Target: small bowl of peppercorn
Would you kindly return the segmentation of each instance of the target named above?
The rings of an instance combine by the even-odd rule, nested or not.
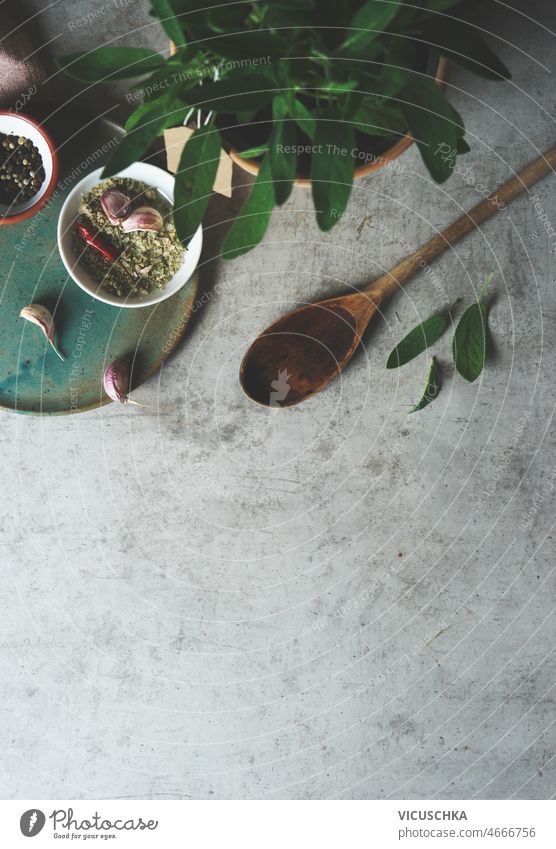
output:
[[[0,224],[13,224],[24,220],[32,216],[42,208],[53,194],[58,174],[57,157],[54,145],[47,132],[37,123],[29,117],[0,110]]]

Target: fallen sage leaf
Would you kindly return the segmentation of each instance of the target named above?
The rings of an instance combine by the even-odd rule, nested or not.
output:
[[[65,359],[57,347],[55,341],[55,325],[51,314],[47,308],[39,304],[31,304],[21,310],[20,317],[36,325],[40,328],[50,344],[52,348],[62,361]]]
[[[392,351],[385,366],[389,369],[400,367],[419,355],[438,340],[445,331],[449,318],[448,314],[435,314],[411,330]]]
[[[430,404],[439,394],[441,387],[441,377],[436,358],[432,356],[424,392],[419,403],[410,410],[410,413],[416,412],[421,410]]]
[[[143,407],[144,405],[128,397],[129,383],[129,368],[128,364],[125,360],[119,359],[109,365],[105,370],[103,377],[103,385],[106,393],[113,401],[125,404],[129,404]]]
[[[486,279],[476,302],[464,312],[456,328],[453,343],[453,358],[457,370],[468,382],[474,382],[481,373],[483,369],[486,356],[487,340],[487,310],[482,299],[493,277],[491,273]]]

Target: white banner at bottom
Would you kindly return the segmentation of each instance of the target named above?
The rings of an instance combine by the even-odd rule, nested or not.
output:
[[[0,802],[0,847],[85,845],[99,847],[107,844],[119,849],[130,847],[154,847],[161,849],[189,846],[199,849],[299,849],[316,846],[320,849],[337,849],[340,845],[354,849],[389,849],[393,847],[440,849],[451,847],[519,847],[525,849],[553,849],[556,845],[556,802],[550,801],[366,801],[212,801],[29,800]]]

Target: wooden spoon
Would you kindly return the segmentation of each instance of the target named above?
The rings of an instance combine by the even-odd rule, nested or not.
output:
[[[424,245],[362,290],[300,307],[268,327],[252,344],[244,356],[240,369],[240,382],[247,395],[254,401],[265,406],[291,406],[299,403],[322,389],[339,374],[352,357],[373,315],[389,297],[429,263],[497,212],[501,204],[505,205],[556,167],[556,146],[554,146]]]

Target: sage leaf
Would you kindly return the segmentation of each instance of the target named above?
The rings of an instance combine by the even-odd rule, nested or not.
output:
[[[457,141],[457,154],[464,154],[470,152],[471,149],[463,137],[459,137]]]
[[[453,358],[457,370],[468,382],[474,382],[481,373],[483,369],[486,356],[487,342],[487,310],[482,300],[488,286],[494,274],[490,274],[485,281],[478,298],[477,302],[470,306],[463,314],[458,323],[453,340]]]
[[[259,60],[261,56],[279,59],[284,56],[287,51],[287,45],[268,30],[260,29],[256,30],[231,31],[222,36],[212,37],[206,46],[217,55],[232,60],[252,59]]]
[[[184,93],[183,98],[188,106],[199,106],[204,109],[236,114],[244,110],[257,110],[269,103],[275,94],[275,83],[268,77],[262,74],[233,72],[221,80],[213,82],[207,82]]]
[[[175,198],[173,218],[177,234],[183,244],[187,245],[195,233],[204,216],[213,187],[220,160],[221,142],[218,130],[211,124],[197,129],[187,142],[181,156],[175,180]]]
[[[139,105],[128,118],[125,125],[126,132],[129,132],[139,125],[145,125],[152,121],[160,121],[164,115],[169,115],[175,116],[174,120],[176,124],[182,123],[179,116],[186,113],[186,108],[181,101],[176,99],[175,95],[165,95],[154,100],[149,100]]]
[[[324,80],[318,87],[318,91],[336,93],[352,92],[358,85],[357,80],[340,81],[330,80]]]
[[[258,109],[253,109],[249,110],[238,111],[236,114],[237,119],[240,125],[250,124],[254,119]]]
[[[137,161],[144,154],[159,135],[168,127],[179,125],[183,120],[188,110],[180,103],[178,107],[175,102],[170,103],[162,97],[159,101],[152,101],[148,104],[143,104],[136,110],[139,114],[134,124],[115,149],[103,170],[102,177],[107,178],[117,173]],[[128,123],[133,119],[132,115]]]
[[[143,77],[133,83],[130,87],[134,93],[134,99],[141,98],[141,102],[155,101],[163,97],[183,98],[184,92],[198,85],[203,72],[195,59],[187,59],[187,54],[191,52],[193,48],[181,47],[175,55],[167,59],[164,65],[152,73],[147,78]]]
[[[408,412],[413,413],[421,410],[430,404],[439,394],[441,387],[441,377],[440,370],[438,366],[436,358],[432,356],[428,374],[423,394],[419,403]]]
[[[267,229],[274,203],[274,193],[268,153],[263,159],[260,169],[248,200],[235,220],[224,242],[222,254],[225,259],[232,259],[247,252],[262,240]]]
[[[342,55],[349,54],[363,54],[370,44],[381,35],[397,13],[400,0],[367,0],[352,18],[348,26],[348,33],[338,52]]]
[[[304,104],[298,98],[293,98],[290,109],[291,115],[301,130],[312,140],[314,140],[316,132],[316,121],[314,116]]]
[[[170,0],[150,0],[150,3],[153,15],[158,18],[167,36],[174,44],[178,48],[185,46],[184,34],[180,23],[176,17]]]
[[[439,183],[443,182],[451,175],[454,164],[453,158],[437,155],[440,148],[457,151],[458,139],[464,132],[463,123],[457,111],[450,105],[441,91],[434,81],[428,78],[411,75],[401,91],[401,109],[427,168],[434,180]]]
[[[353,118],[355,128],[366,134],[376,136],[404,136],[407,130],[407,125],[398,105],[392,102],[381,102],[380,98],[368,98],[360,105]]]
[[[493,80],[508,79],[511,75],[509,71],[484,40],[477,28],[460,20],[452,19],[448,16],[442,16],[441,21],[434,20],[424,29],[423,38],[441,53],[451,59],[462,67],[482,77]]]
[[[223,34],[240,30],[244,27],[245,20],[249,12],[249,5],[246,3],[236,3],[229,6],[223,5],[209,10],[206,20],[210,29],[217,33]]]
[[[244,158],[248,159],[252,159],[260,157],[264,155],[268,150],[268,144],[261,145],[250,148],[244,150],[238,151],[238,155]]]
[[[399,367],[416,357],[433,344],[442,336],[448,323],[448,315],[437,314],[430,317],[410,331],[393,350],[388,358],[386,368],[391,369]]]
[[[281,206],[288,198],[292,190],[297,164],[297,156],[295,150],[297,139],[297,134],[294,122],[288,118],[288,105],[286,100],[283,96],[279,95],[273,99],[273,116],[274,126],[269,143],[269,162],[273,180],[276,203]]]
[[[312,193],[315,207],[317,223],[321,230],[329,231],[344,213],[351,193],[354,167],[352,152],[354,145],[354,132],[352,126],[335,118],[333,113],[325,113],[318,122],[311,164]]]
[[[73,78],[81,82],[92,83],[125,79],[141,76],[152,72],[164,66],[165,60],[163,56],[147,48],[121,47],[100,47],[90,51],[69,54],[56,60],[58,67]]]

